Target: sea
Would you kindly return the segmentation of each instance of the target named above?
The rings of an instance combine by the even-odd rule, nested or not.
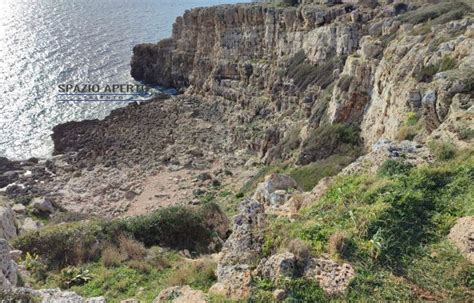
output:
[[[93,85],[104,87],[120,84],[139,84],[130,77],[130,62],[133,46],[140,43],[155,43],[164,38],[170,37],[174,20],[190,8],[242,2],[246,1],[220,0],[0,0],[0,156],[15,160],[27,159],[33,157],[46,158],[51,156],[53,145],[51,138],[52,127],[60,123],[105,117],[115,108],[126,105],[127,101],[114,101],[94,100],[86,102],[82,99],[75,101],[69,101],[60,95],[60,85]]]

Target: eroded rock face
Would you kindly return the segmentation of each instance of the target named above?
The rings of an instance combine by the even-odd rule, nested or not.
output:
[[[381,140],[372,146],[372,150],[349,165],[340,173],[343,175],[348,175],[366,173],[376,173],[377,171],[386,160],[397,160],[409,163],[415,166],[424,163],[429,163],[433,161],[433,158],[428,148],[418,143],[410,141],[395,142],[388,140]]]
[[[201,291],[193,289],[186,285],[187,286],[177,286],[168,288],[160,292],[159,296],[152,303],[166,303],[170,302],[175,303],[186,303],[191,302],[200,303],[204,303],[208,302],[205,294]]]
[[[224,244],[221,257],[218,263],[217,272],[217,283],[211,287],[210,292],[234,299],[239,300],[244,300],[250,296],[251,270],[251,265],[256,264],[259,260],[263,238],[263,234],[265,223],[264,207],[258,202],[252,199],[246,199],[240,205],[239,212],[234,221],[233,232]]]
[[[281,277],[288,277],[292,278],[296,273],[296,258],[293,254],[288,252],[273,255],[267,258],[262,259],[257,267],[256,272],[259,276],[273,280],[275,280]]]
[[[15,215],[14,211],[7,205],[3,206],[0,206],[0,238],[3,238],[7,240],[11,240],[17,236],[16,222]]]
[[[323,258],[310,258],[305,267],[303,276],[308,279],[316,281],[319,285],[326,293],[331,295],[343,293],[347,288],[351,280],[355,274],[353,267],[349,264],[345,263],[341,265],[331,260]]]
[[[453,226],[448,237],[449,239],[470,262],[474,263],[474,216],[469,216],[458,219],[457,223]]]
[[[0,283],[1,289],[11,289],[16,287],[18,277],[17,274],[17,266],[15,262],[11,258],[10,251],[10,247],[8,243],[5,239],[0,239]]]

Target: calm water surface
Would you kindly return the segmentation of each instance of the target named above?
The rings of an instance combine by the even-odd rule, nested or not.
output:
[[[171,35],[172,22],[188,8],[228,3],[246,2],[227,0],[0,0],[0,155],[15,159],[24,159],[30,157],[48,157],[53,149],[50,137],[52,127],[60,122],[105,117],[112,109],[125,104],[99,102],[89,103],[57,103],[58,85],[66,83],[76,84],[91,83],[103,85],[118,83],[134,83],[129,74],[129,65],[133,45],[145,42],[156,42]]]

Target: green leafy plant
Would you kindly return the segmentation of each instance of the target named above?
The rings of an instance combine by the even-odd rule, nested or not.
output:
[[[63,269],[62,268],[60,275],[60,285],[64,288],[69,288],[73,286],[83,285],[84,284],[88,282],[93,278],[89,270],[83,268],[71,267],[67,267]]]

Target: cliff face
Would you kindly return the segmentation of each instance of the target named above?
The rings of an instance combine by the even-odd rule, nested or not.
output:
[[[175,21],[172,37],[155,44],[136,45],[132,62],[132,76],[139,80],[164,86],[172,86],[189,95],[200,95],[206,98],[223,98],[234,102],[230,110],[244,122],[255,122],[263,112],[267,123],[262,127],[275,134],[269,144],[267,138],[255,143],[267,153],[287,136],[291,125],[297,120],[303,125],[299,134],[302,142],[321,124],[330,123],[356,124],[360,129],[365,145],[370,146],[381,138],[403,139],[408,116],[415,117],[417,122],[410,136],[423,143],[430,134],[447,138],[462,146],[466,139],[460,132],[464,132],[473,114],[467,110],[472,104],[472,82],[474,51],[472,18],[468,15],[469,7],[459,3],[422,4],[425,1],[376,5],[363,5],[372,1],[351,1],[329,6],[312,3],[288,8],[279,8],[257,5],[222,6],[189,10]],[[460,8],[467,14],[459,13]]]

